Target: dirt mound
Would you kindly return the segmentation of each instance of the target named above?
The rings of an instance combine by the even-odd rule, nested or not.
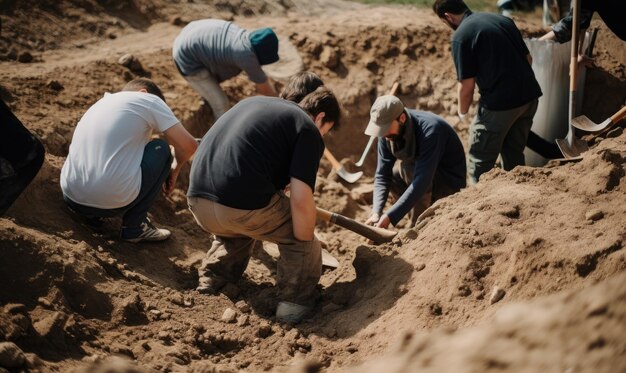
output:
[[[242,280],[213,297],[194,292],[197,281],[196,269],[212,239],[196,225],[184,199],[188,169],[182,171],[180,187],[170,199],[158,198],[152,213],[154,222],[173,231],[171,241],[153,245],[134,245],[118,241],[119,218],[108,221],[102,231],[92,231],[66,210],[59,186],[59,175],[77,120],[105,91],[116,91],[135,75],[148,74],[159,84],[176,115],[195,137],[203,135],[212,123],[212,112],[177,72],[171,60],[171,43],[186,21],[209,16],[233,19],[244,27],[270,26],[297,46],[307,68],[318,73],[337,94],[349,113],[341,130],[326,139],[328,148],[351,170],[368,140],[362,133],[372,101],[399,80],[399,95],[408,106],[435,112],[451,122],[466,143],[467,125],[456,123],[456,84],[448,44],[449,32],[429,11],[403,7],[365,7],[355,3],[328,1],[199,1],[191,2],[88,0],[49,2],[2,2],[3,33],[0,39],[0,55],[23,50],[33,54],[32,62],[0,61],[0,93],[29,128],[42,138],[48,152],[41,172],[0,223],[0,349],[21,356],[16,348],[27,352],[17,365],[43,371],[97,370],[108,364],[138,370],[112,355],[134,359],[140,367],[155,371],[334,370],[368,361],[399,345],[397,354],[383,359],[378,366],[438,369],[515,370],[543,367],[608,370],[620,363],[623,305],[624,242],[626,137],[620,127],[593,141],[593,148],[580,163],[552,163],[543,168],[521,167],[508,173],[493,169],[480,183],[438,203],[415,229],[403,229],[392,243],[371,247],[358,236],[338,227],[320,223],[318,235],[340,262],[339,269],[322,274],[322,295],[313,318],[292,329],[273,320],[276,259],[265,251],[256,252]],[[611,53],[612,39],[599,36],[598,69],[588,74],[584,112],[597,122],[617,110],[626,99],[625,62]],[[342,183],[323,160],[314,196],[321,207],[364,221],[370,209],[375,155],[372,150],[364,168],[366,175],[354,186]],[[223,83],[233,103],[254,93],[254,86],[243,75]],[[526,35],[541,34],[540,20],[517,20]],[[144,70],[130,69],[117,62],[124,54],[133,54]],[[561,336],[581,342],[557,346]],[[602,300],[597,312],[585,306]],[[448,353],[459,358],[453,362],[445,359]],[[595,289],[580,291],[598,281]]]

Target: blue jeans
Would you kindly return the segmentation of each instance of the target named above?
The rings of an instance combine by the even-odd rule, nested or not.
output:
[[[102,209],[81,205],[71,200],[65,195],[63,196],[65,201],[71,209],[89,219],[98,218],[106,218],[118,215],[123,213],[123,224],[122,228],[126,234],[132,235],[141,233],[141,223],[146,220],[148,211],[152,205],[162,186],[169,174],[172,161],[172,157],[168,143],[161,139],[156,139],[149,142],[145,147],[141,165],[142,178],[140,191],[135,200],[128,205],[120,208],[112,209]]]

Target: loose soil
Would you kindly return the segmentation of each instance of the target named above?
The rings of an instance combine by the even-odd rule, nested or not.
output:
[[[172,198],[158,198],[151,215],[156,224],[173,230],[172,240],[156,244],[128,244],[117,240],[119,220],[113,219],[98,233],[73,220],[62,200],[58,177],[78,119],[105,92],[115,92],[134,76],[151,76],[163,90],[170,106],[193,136],[202,136],[213,122],[211,111],[176,71],[171,58],[171,42],[189,20],[213,17],[229,19],[247,28],[270,26],[297,46],[306,68],[319,74],[340,99],[347,112],[342,128],[325,139],[329,149],[351,172],[368,139],[363,133],[372,101],[399,80],[398,96],[410,107],[432,111],[449,120],[467,145],[467,125],[456,120],[456,81],[449,50],[449,31],[429,10],[398,6],[374,7],[349,2],[320,0],[224,1],[106,0],[0,1],[0,94],[26,126],[42,139],[48,153],[42,170],[0,223],[0,341],[14,341],[26,354],[26,367],[40,372],[103,371],[108,364],[118,371],[203,372],[214,371],[447,371],[584,371],[607,372],[626,371],[626,266],[624,244],[626,237],[626,138],[621,127],[591,141],[591,151],[578,163],[552,161],[542,168],[519,167],[509,173],[494,168],[481,182],[437,203],[418,228],[408,229],[401,222],[398,236],[390,243],[373,247],[352,232],[319,222],[317,234],[340,263],[339,269],[324,272],[320,284],[323,293],[313,317],[292,328],[274,320],[276,259],[264,251],[256,253],[242,280],[214,296],[196,293],[196,269],[212,239],[197,226],[186,206],[187,168]],[[599,20],[592,21],[601,29],[596,47],[597,68],[588,71],[583,112],[598,123],[626,103],[626,62],[623,45]],[[365,176],[356,184],[344,184],[323,159],[314,196],[319,206],[362,221],[369,213],[376,156],[373,150],[364,165]],[[242,75],[223,83],[232,104],[254,93],[254,86]],[[545,32],[538,17],[515,18],[524,36],[537,36]],[[142,69],[129,70],[116,61],[129,52],[139,60]]]

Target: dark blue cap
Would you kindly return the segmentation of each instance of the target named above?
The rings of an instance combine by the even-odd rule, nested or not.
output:
[[[263,28],[250,32],[249,37],[255,53],[261,65],[271,64],[279,60],[278,51],[278,39],[272,28]]]

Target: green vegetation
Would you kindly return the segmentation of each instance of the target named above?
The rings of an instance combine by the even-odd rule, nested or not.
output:
[[[430,8],[434,0],[355,0],[363,3],[372,4],[404,4],[413,5],[417,7],[425,7]],[[465,0],[465,2],[471,10],[478,11],[496,11],[496,0]]]

